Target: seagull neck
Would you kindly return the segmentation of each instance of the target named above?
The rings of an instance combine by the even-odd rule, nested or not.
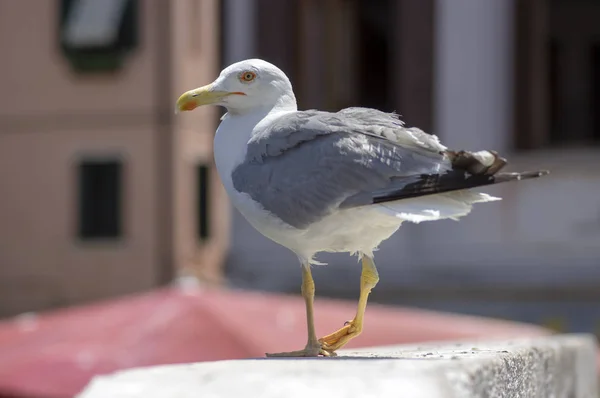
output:
[[[223,120],[229,117],[235,116],[236,117],[245,117],[252,119],[259,118],[257,122],[271,114],[274,114],[282,112],[292,112],[297,111],[297,104],[295,98],[292,96],[282,96],[272,105],[267,105],[256,107],[241,109],[228,109],[227,113],[223,118]]]
[[[256,107],[246,112],[235,112],[230,111],[223,116],[221,123],[218,128],[214,140],[214,153],[217,169],[226,189],[233,189],[231,185],[231,174],[235,167],[241,163],[244,159],[246,154],[248,142],[257,130],[256,126],[262,123],[267,123],[285,113],[293,112],[297,111],[296,99],[292,96],[283,96],[272,106]]]
[[[233,192],[233,186],[231,180],[231,174],[237,165],[238,165],[244,160],[247,149],[247,144],[251,137],[256,126],[263,120],[270,116],[272,110],[266,109],[255,109],[251,112],[239,113],[229,112],[223,117],[214,137],[214,156],[217,169],[226,190]]]
[[[281,95],[278,99],[275,104],[272,108],[270,112],[282,112],[297,111],[297,102],[293,92],[288,94]]]

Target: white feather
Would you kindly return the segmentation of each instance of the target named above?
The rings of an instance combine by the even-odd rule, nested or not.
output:
[[[479,193],[467,190],[408,199],[379,205],[382,212],[395,217],[403,221],[418,223],[425,221],[432,221],[444,219],[450,219],[457,220],[470,212],[473,204],[483,202],[502,200],[484,193]]]

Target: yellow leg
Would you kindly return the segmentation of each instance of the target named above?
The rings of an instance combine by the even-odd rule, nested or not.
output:
[[[353,320],[345,323],[344,327],[333,333],[323,337],[318,341],[322,344],[322,349],[332,354],[346,344],[353,338],[357,337],[361,333],[363,328],[364,318],[369,294],[379,281],[379,276],[375,265],[372,258],[363,255],[362,260],[362,267],[360,293],[356,316]]]
[[[305,348],[297,351],[267,354],[268,357],[315,357],[320,355],[329,356],[332,354],[321,348],[321,343],[317,340],[314,322],[314,307],[315,285],[311,273],[310,264],[303,264],[302,269],[302,282],[301,289],[302,295],[305,301],[308,333],[308,340]]]

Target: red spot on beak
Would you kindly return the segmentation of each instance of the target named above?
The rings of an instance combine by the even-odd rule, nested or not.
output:
[[[191,101],[186,103],[180,108],[185,111],[190,111],[196,108],[197,106],[197,104],[195,102]]]

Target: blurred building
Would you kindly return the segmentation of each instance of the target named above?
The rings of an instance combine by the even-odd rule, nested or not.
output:
[[[552,175],[539,181],[493,187],[484,191],[504,197],[502,202],[479,206],[459,224],[449,221],[405,226],[376,253],[383,280],[373,294],[375,300],[403,303],[420,299],[463,300],[480,303],[493,294],[500,317],[515,297],[533,301],[571,297],[587,302],[597,300],[594,288],[581,289],[582,283],[600,285],[600,184],[598,146],[600,135],[600,7],[592,0],[112,0],[0,1],[0,193],[0,315],[51,307],[146,289],[169,281],[182,269],[218,283],[224,270],[233,285],[272,290],[298,291],[299,275],[294,256],[257,233],[235,211],[230,229],[230,208],[212,165],[212,138],[219,111],[210,107],[174,117],[172,104],[181,92],[213,80],[223,66],[245,58],[260,57],[279,65],[290,77],[301,107],[335,110],[347,106],[369,106],[400,113],[407,124],[437,134],[449,147],[469,149],[496,149],[510,156],[512,169],[550,168]],[[319,294],[355,298],[359,270],[348,257],[321,257],[332,265],[316,273]]]
[[[203,109],[188,115],[174,115],[174,103],[179,93],[212,79],[220,69],[218,0],[177,1],[147,0],[0,1],[0,265],[0,315],[47,308],[147,289],[169,281],[180,267],[213,279],[216,275],[211,265],[220,263],[227,241],[229,208],[212,164],[212,137],[218,117],[215,109]]]
[[[496,148],[500,150],[543,148],[551,144],[599,142],[600,138],[600,51],[599,2],[591,0],[508,0],[483,2],[475,0],[438,1],[388,0],[223,0],[224,64],[257,55],[280,65],[291,78],[301,106],[333,110],[356,104],[398,111],[408,123],[436,133],[455,146]]]

